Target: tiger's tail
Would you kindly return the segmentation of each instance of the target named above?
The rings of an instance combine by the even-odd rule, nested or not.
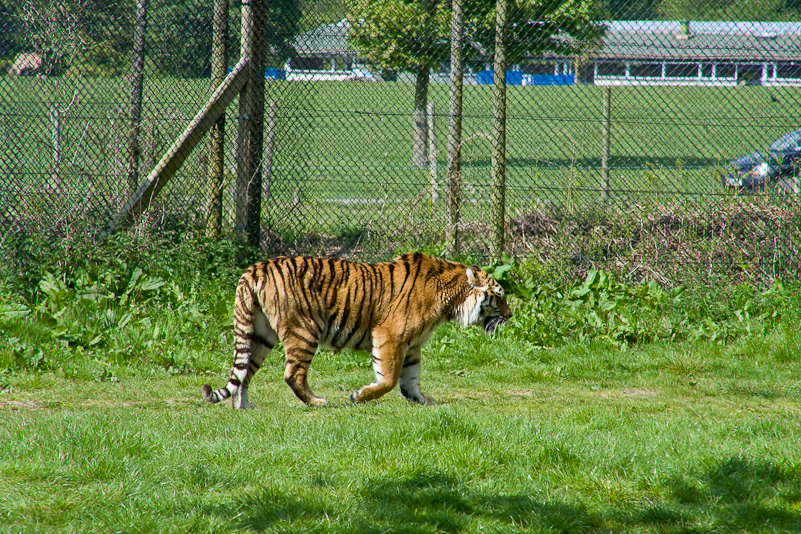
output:
[[[234,331],[235,335],[235,348],[233,364],[229,379],[224,387],[214,390],[207,384],[202,385],[201,390],[204,399],[210,403],[217,403],[237,394],[240,387],[247,387],[248,370],[251,365],[251,342],[254,336],[253,320],[255,296],[253,292],[248,271],[240,280],[238,285],[234,311],[235,319]],[[252,372],[258,370],[257,364]]]
[[[201,386],[202,395],[207,402],[214,404],[229,398],[238,387],[230,381],[224,387],[217,390],[213,390],[212,387],[207,384]]]

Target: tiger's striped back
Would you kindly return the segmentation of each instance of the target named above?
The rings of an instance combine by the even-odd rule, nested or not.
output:
[[[306,378],[309,365],[318,347],[372,351],[376,381],[354,392],[350,399],[361,402],[381,396],[400,382],[402,392],[413,402],[434,402],[419,390],[420,349],[439,325],[449,320],[457,320],[465,326],[482,320],[494,330],[512,315],[502,290],[492,278],[476,268],[418,253],[408,253],[390,262],[375,264],[358,263],[342,260],[301,257],[279,257],[253,265],[242,276],[236,291],[235,310],[235,355],[228,385],[216,391],[205,385],[202,392],[208,402],[218,402],[233,395],[234,408],[248,408],[247,387],[272,347],[280,340],[286,351],[285,380],[300,399],[309,404],[323,405],[327,402],[310,391]]]

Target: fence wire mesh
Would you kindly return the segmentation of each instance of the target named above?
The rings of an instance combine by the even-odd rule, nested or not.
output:
[[[28,0],[0,5],[0,260],[12,269],[21,269],[37,242],[99,237],[131,214],[136,228],[198,228],[210,234],[250,231],[265,254],[313,254],[376,261],[410,249],[487,259],[499,253],[492,230],[500,228],[502,252],[520,258],[531,257],[571,277],[597,266],[634,280],[653,279],[665,284],[736,279],[764,285],[779,277],[801,279],[799,185],[801,154],[801,8],[794,2],[689,3],[672,0],[590,1],[284,0],[237,3],[220,0]],[[233,78],[245,86],[219,101],[218,86]],[[237,69],[244,54],[251,59],[241,78]],[[499,5],[503,5],[504,31],[498,32]]]

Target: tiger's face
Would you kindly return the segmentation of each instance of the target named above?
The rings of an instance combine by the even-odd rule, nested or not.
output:
[[[467,278],[472,290],[468,301],[472,301],[469,324],[483,323],[483,330],[488,335],[494,334],[512,316],[512,312],[506,300],[505,292],[498,282],[488,274],[482,271],[475,265],[467,269]]]

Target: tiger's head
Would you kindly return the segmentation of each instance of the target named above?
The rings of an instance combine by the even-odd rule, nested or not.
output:
[[[507,303],[505,292],[498,282],[475,265],[466,269],[467,280],[469,288],[467,296],[457,312],[459,322],[466,326],[483,322],[483,329],[486,334],[493,334],[512,316],[512,312]]]

